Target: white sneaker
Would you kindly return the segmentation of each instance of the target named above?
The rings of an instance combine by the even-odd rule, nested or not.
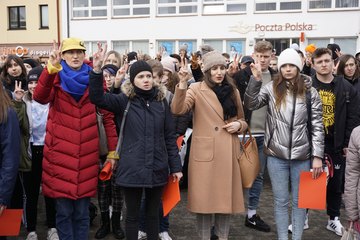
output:
[[[332,231],[338,235],[338,236],[342,236],[343,228],[343,227],[339,219],[338,220],[338,216],[337,218],[336,216],[334,220],[328,220],[328,223],[326,227],[328,230]]]
[[[138,231],[138,240],[143,240],[147,239],[147,234],[146,233],[142,231]]]
[[[164,232],[159,233],[159,236],[160,240],[171,240],[173,239],[169,236],[168,232],[164,231]]]
[[[58,237],[57,229],[55,228],[50,228],[47,233],[47,240],[59,240],[59,235]]]
[[[38,240],[38,237],[35,231],[30,232],[27,236],[26,239],[27,240]]]
[[[309,229],[308,219],[309,221],[308,217],[308,213],[307,212],[304,225],[303,229],[305,230]],[[291,223],[288,227],[288,232],[291,233],[292,233],[292,225]]]

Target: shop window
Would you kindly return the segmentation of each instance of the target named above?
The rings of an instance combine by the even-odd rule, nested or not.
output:
[[[15,7],[8,7],[9,25],[9,29],[12,30],[22,29],[26,29],[26,17],[25,6],[17,6]]]
[[[73,0],[72,3],[73,8],[72,15],[73,13],[73,18],[89,18],[106,17],[107,15],[107,0]]]
[[[211,46],[216,50],[220,52],[223,52],[223,40],[218,40],[204,39],[204,44],[207,44]]]
[[[49,28],[48,5],[40,5],[40,28],[43,29],[47,29]]]
[[[193,15],[197,13],[198,12],[197,1],[198,0],[157,0],[157,14],[158,16],[165,15]]]
[[[149,16],[150,12],[150,0],[113,0],[113,16],[116,17],[141,16]]]
[[[136,41],[112,41],[112,49],[118,52],[122,55],[132,51],[139,52],[143,54],[148,54],[149,50],[149,41],[147,40],[140,40]]]
[[[237,13],[246,13],[246,8],[247,6],[246,1],[240,0],[203,0],[203,14],[216,14]]]
[[[227,40],[226,43],[226,51],[230,56],[230,60],[233,61],[235,57],[245,53],[244,45],[245,47],[245,41],[243,40],[237,39],[233,39],[235,40]]]
[[[86,50],[86,55],[89,57],[93,56],[94,53],[97,52],[98,48],[97,44],[98,42],[102,44],[103,47],[106,43],[106,41],[85,41],[84,44],[85,42],[85,47],[87,51]]]
[[[167,40],[159,40],[161,41],[157,41],[157,53],[161,54],[163,58],[164,57],[171,55],[169,54],[175,53],[175,41]]]

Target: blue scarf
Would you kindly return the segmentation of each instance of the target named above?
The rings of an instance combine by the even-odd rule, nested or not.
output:
[[[79,101],[84,94],[85,91],[88,86],[89,82],[89,73],[92,69],[91,67],[86,64],[83,64],[80,69],[76,71],[71,68],[67,65],[65,61],[61,61],[61,64],[63,69],[59,72],[61,84],[62,89],[66,92],[70,94],[76,101]]]

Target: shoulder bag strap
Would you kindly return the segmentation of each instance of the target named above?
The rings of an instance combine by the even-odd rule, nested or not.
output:
[[[120,155],[121,148],[123,139],[123,131],[126,118],[130,105],[130,100],[129,98],[125,111],[124,109],[124,113],[122,119],[120,128],[119,133],[118,141],[116,149],[116,153]]]

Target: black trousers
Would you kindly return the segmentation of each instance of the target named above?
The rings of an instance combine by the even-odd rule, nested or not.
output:
[[[330,178],[327,187],[326,199],[327,203],[327,215],[331,216],[332,217],[340,216],[340,212],[342,196],[342,188],[344,179],[345,165],[345,159],[342,155],[341,153],[327,152],[326,153],[332,158],[332,162],[334,171],[333,177]]]
[[[147,237],[148,240],[158,240],[159,228],[159,212],[160,202],[163,190],[163,186],[159,187],[149,188],[134,188],[124,187],[123,190],[124,190],[125,202],[127,209],[127,214],[125,223],[126,237],[127,240],[137,240],[138,238],[139,221],[140,215],[140,208],[142,195],[144,190],[145,196],[145,210],[146,208],[145,217]]]

